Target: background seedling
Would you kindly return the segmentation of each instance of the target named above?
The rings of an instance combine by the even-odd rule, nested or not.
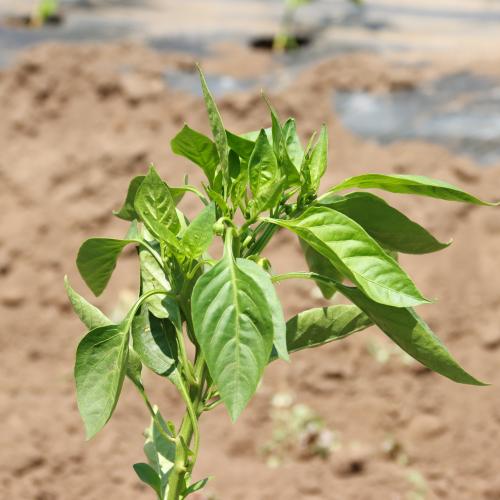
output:
[[[375,324],[404,351],[425,366],[458,383],[485,385],[463,369],[413,308],[429,302],[394,258],[398,252],[420,254],[441,250],[448,247],[376,195],[357,190],[375,189],[479,205],[490,205],[452,185],[421,176],[368,174],[350,178],[318,195],[320,183],[328,164],[328,135],[325,125],[303,150],[293,118],[282,122],[270,104],[271,128],[239,135],[226,131],[220,114],[200,71],[201,83],[213,140],[185,126],[172,140],[172,151],[190,159],[205,172],[204,193],[192,186],[169,187],[152,165],[146,175],[132,179],[124,204],[116,215],[130,223],[124,239],[92,238],[82,243],[76,265],[93,294],[100,295],[107,286],[122,250],[131,245],[137,248],[141,278],[135,302],[122,321],[115,323],[73,290],[66,279],[67,292],[76,312],[89,330],[76,351],[75,374],[78,406],[90,439],[110,420],[126,377],[135,385],[151,416],[144,448],[147,461],[133,466],[140,479],[151,487],[159,500],[183,499],[204,487],[208,480],[195,478],[194,470],[200,446],[199,418],[222,402],[235,422],[253,396],[267,365],[279,358],[288,361],[291,353],[345,338]],[[317,283],[326,298],[339,293],[353,303],[306,310],[286,321],[275,290],[276,284],[292,279],[307,279]],[[260,254],[280,230],[290,231],[300,237],[310,269],[275,275]],[[181,423],[169,422],[149,399],[141,378],[144,367],[159,375],[158,381],[174,384],[187,409]],[[190,222],[176,206],[182,196],[197,196],[201,212]],[[215,261],[210,253],[213,239],[220,239],[225,252]],[[194,355],[190,358],[187,344],[192,343]]]

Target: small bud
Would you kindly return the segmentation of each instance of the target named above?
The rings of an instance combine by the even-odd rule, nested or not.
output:
[[[224,233],[225,226],[223,218],[218,219],[216,222],[213,226],[214,233],[219,236],[222,236]]]

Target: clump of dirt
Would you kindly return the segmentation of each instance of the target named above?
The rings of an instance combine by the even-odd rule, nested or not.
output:
[[[200,182],[200,171],[169,151],[169,141],[185,122],[202,131],[209,132],[202,100],[167,88],[162,74],[166,67],[189,68],[194,64],[189,56],[161,55],[136,45],[50,46],[37,48],[0,75],[0,211],[3,229],[0,238],[0,315],[2,322],[0,376],[4,384],[0,399],[0,490],[5,498],[35,500],[147,499],[151,497],[134,476],[131,464],[142,460],[142,430],[149,418],[130,384],[125,384],[124,393],[112,421],[98,437],[86,444],[76,407],[72,377],[73,354],[83,329],[69,308],[61,280],[66,272],[75,288],[85,290],[73,263],[80,242],[93,235],[123,236],[127,227],[110,214],[123,200],[130,176],[144,172],[149,162],[154,162],[162,175],[176,185],[188,171],[192,183]],[[376,341],[379,349],[392,349],[382,334],[372,329],[347,340],[293,356],[292,364],[278,363],[270,368],[254,401],[234,427],[221,407],[202,419],[203,442],[197,478],[215,474],[208,491],[220,499],[374,499],[418,497],[461,500],[498,498],[497,464],[500,408],[494,387],[479,388],[456,385],[399,356],[374,356],[369,343]],[[393,195],[391,201],[442,239],[455,237],[454,245],[439,254],[401,258],[423,292],[441,299],[436,305],[422,308],[422,314],[469,371],[491,384],[500,383],[497,359],[500,350],[498,265],[500,252],[500,218],[497,210]],[[436,146],[419,143],[401,143],[386,147],[358,139],[343,128],[330,109],[333,88],[412,85],[416,74],[383,72],[362,56],[344,56],[307,71],[289,89],[271,99],[282,116],[294,115],[304,139],[324,121],[330,126],[330,166],[323,187],[364,171],[425,174],[452,182],[486,199],[499,199],[500,167],[483,169]],[[278,469],[269,468],[260,451],[272,435],[271,402],[275,394],[288,391],[321,418],[340,443],[329,456],[286,460]],[[237,133],[269,124],[268,112],[257,91],[224,97],[219,104],[227,127]],[[95,303],[111,313],[121,290],[136,290],[136,259],[130,251],[121,260],[108,292]],[[296,239],[284,231],[267,253],[277,272],[305,268]],[[288,282],[279,286],[287,317],[307,307],[324,304],[309,284]],[[147,374],[146,383],[164,415],[179,418],[182,402],[163,380]],[[198,208],[196,200],[186,199],[182,207],[188,214]]]

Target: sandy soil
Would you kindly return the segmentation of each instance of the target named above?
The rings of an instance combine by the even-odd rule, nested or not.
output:
[[[207,131],[205,112],[200,99],[167,89],[161,76],[165,66],[191,68],[189,56],[158,55],[141,47],[126,45],[73,47],[53,46],[38,47],[0,76],[0,217],[2,228],[0,239],[0,379],[0,498],[16,500],[143,500],[151,497],[135,477],[130,465],[143,460],[141,432],[149,419],[132,387],[127,383],[112,422],[92,441],[86,444],[76,407],[72,377],[74,351],[83,330],[68,306],[61,280],[66,272],[77,289],[85,291],[73,263],[80,242],[93,235],[121,236],[127,228],[110,214],[122,202],[130,176],[143,172],[151,160],[170,183],[180,183],[186,170],[194,183],[200,180],[199,171],[169,151],[169,141],[186,120],[192,127]],[[498,447],[500,442],[499,357],[500,353],[499,288],[500,223],[499,210],[395,196],[393,201],[442,239],[455,237],[454,245],[439,254],[401,259],[425,294],[439,298],[439,303],[421,309],[422,314],[469,371],[494,385],[484,388],[459,386],[393,354],[384,362],[371,351],[392,352],[383,335],[373,329],[346,341],[292,356],[292,364],[278,363],[269,369],[254,401],[234,427],[221,407],[202,420],[203,443],[197,476],[215,475],[207,491],[219,500],[312,499],[349,500],[500,499]],[[282,116],[294,115],[305,138],[325,120],[331,129],[331,165],[323,186],[363,171],[425,174],[451,181],[487,199],[500,198],[500,167],[482,169],[437,147],[412,142],[385,147],[356,139],[341,126],[331,111],[331,95],[335,88],[356,85],[371,75],[367,86],[387,86],[409,78],[385,71],[384,64],[364,55],[329,61],[301,76],[290,88],[272,99]],[[294,451],[279,468],[270,468],[262,450],[273,436],[272,397],[287,392],[319,414],[337,437],[340,447],[327,458],[305,457]],[[251,130],[269,122],[258,92],[228,96],[220,102],[226,126],[237,131]],[[136,264],[133,252],[128,252],[121,261],[106,295],[95,302],[110,313],[117,307],[119,293],[136,288]],[[305,268],[296,240],[283,233],[268,253],[277,271]],[[288,315],[322,303],[309,285],[290,282],[279,287]],[[178,396],[156,376],[145,377],[155,401],[169,417],[179,417],[181,406]],[[182,207],[189,214],[197,207],[196,201],[187,200]],[[382,68],[374,80],[372,68]],[[349,77],[338,75],[347,67]]]

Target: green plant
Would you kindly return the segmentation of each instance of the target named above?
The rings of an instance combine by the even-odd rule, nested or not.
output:
[[[39,0],[34,8],[33,21],[36,24],[45,24],[49,18],[57,14],[59,7],[59,0]]]
[[[133,466],[141,479],[153,488],[160,500],[184,498],[207,482],[191,482],[200,442],[198,422],[201,415],[223,402],[232,420],[236,420],[255,392],[266,366],[278,358],[289,360],[289,353],[339,340],[375,324],[410,356],[437,372],[459,383],[484,385],[463,370],[412,307],[428,302],[395,259],[397,252],[420,254],[445,249],[450,243],[443,243],[377,196],[359,191],[339,195],[344,190],[375,188],[395,193],[411,194],[479,205],[488,204],[449,184],[420,176],[369,174],[350,178],[318,196],[319,183],[327,167],[327,131],[324,125],[316,141],[313,136],[304,152],[292,118],[282,124],[270,105],[272,128],[240,135],[227,131],[200,71],[202,88],[214,141],[185,125],[171,143],[174,152],[193,161],[206,173],[205,195],[193,186],[171,187],[164,182],[153,167],[131,181],[125,201],[117,216],[131,223],[124,239],[94,238],[85,241],[78,252],[77,267],[93,294],[100,295],[108,283],[120,253],[128,245],[136,246],[140,265],[140,283],[137,300],[121,323],[114,323],[74,291],[66,280],[67,291],[76,313],[90,330],[79,344],[76,354],[75,374],[78,405],[89,439],[102,429],[114,411],[126,376],[135,384],[153,419],[146,433],[145,451],[149,462]],[[274,284],[291,279],[315,280],[327,298],[338,292],[354,303],[307,310],[285,322]],[[274,275],[262,253],[279,229],[291,231],[301,239],[310,271]],[[143,365],[173,384],[185,402],[186,413],[179,426],[163,419],[158,409],[150,403],[140,375]],[[187,192],[198,197],[204,207],[191,222],[175,206]],[[223,241],[223,255],[217,260],[208,253],[215,236]],[[193,343],[194,356],[188,356],[187,342]]]

